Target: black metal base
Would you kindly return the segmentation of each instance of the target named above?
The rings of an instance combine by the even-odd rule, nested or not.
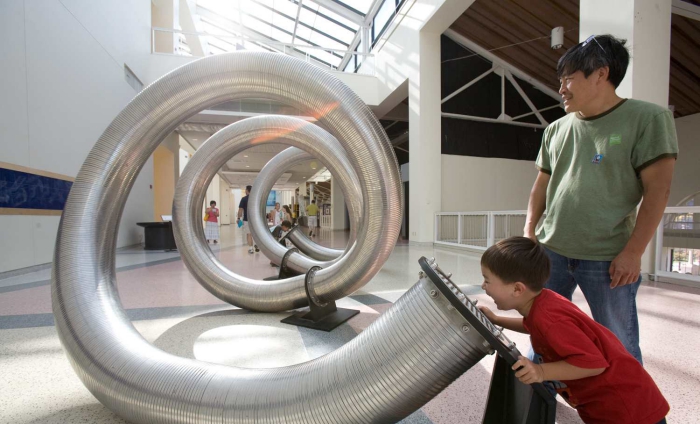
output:
[[[330,332],[360,312],[355,310],[341,308],[337,308],[335,301],[332,301],[324,303],[317,298],[311,285],[313,277],[320,268],[316,266],[309,269],[306,275],[305,282],[305,290],[307,299],[309,306],[309,310],[304,310],[282,320],[282,323]]]
[[[491,381],[487,404],[482,423],[489,424],[555,424],[556,402],[555,398],[547,393],[543,386],[539,385],[546,392],[536,391],[534,386],[523,384],[517,379],[510,363],[501,356],[497,354]]]
[[[279,271],[278,276],[274,276],[263,278],[263,280],[268,281],[272,281],[279,280],[296,276],[301,275],[300,273],[296,272],[287,266],[287,262],[292,253],[299,251],[295,248],[290,248],[285,254],[282,259],[281,263],[279,267]]]
[[[308,328],[329,332],[336,328],[351,318],[360,313],[360,311],[356,310],[341,308],[335,308],[335,311],[319,317],[314,314],[315,311],[307,310],[303,310],[280,321],[283,323]]]

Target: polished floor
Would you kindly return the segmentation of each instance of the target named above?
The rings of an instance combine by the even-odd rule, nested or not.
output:
[[[240,367],[279,367],[308,361],[332,351],[353,338],[385,311],[418,279],[418,259],[422,256],[435,257],[442,268],[453,273],[453,280],[462,285],[465,292],[489,307],[493,305],[480,289],[479,255],[463,251],[399,243],[379,274],[359,292],[337,302],[339,306],[361,310],[360,314],[330,333],[293,327],[278,322],[289,313],[268,314],[247,312],[226,304],[211,295],[192,278],[177,253],[149,252],[134,248],[120,250],[117,256],[117,282],[122,303],[137,329],[150,341],[163,350],[180,356]],[[50,300],[50,270],[0,280],[0,423],[121,423],[125,422],[104,407],[86,390],[73,371],[63,352],[55,331]],[[638,295],[642,345],[646,367],[672,406],[668,423],[700,423],[700,362],[697,358],[700,346],[700,289],[645,282]],[[429,403],[404,420],[405,424],[424,423],[428,424],[481,423],[494,357],[488,356]],[[222,230],[222,243],[211,247],[219,260],[234,272],[254,278],[274,276],[277,271],[261,253],[249,255],[236,226],[224,226]],[[347,239],[347,233],[321,230],[316,240],[331,247],[342,247]],[[557,423],[581,423],[574,411],[560,401],[557,412]],[[527,350],[528,336],[508,333],[522,350]],[[576,291],[575,302],[587,311],[582,294]]]

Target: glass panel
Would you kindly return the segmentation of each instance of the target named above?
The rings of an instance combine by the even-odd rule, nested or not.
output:
[[[307,9],[302,9],[300,16],[300,21],[311,27],[316,29],[319,31],[332,36],[348,44],[353,40],[354,33],[334,23]],[[309,39],[310,35],[310,30],[300,25],[297,31],[304,29],[307,34],[305,38]],[[323,44],[324,47],[331,47]]]
[[[356,31],[359,29],[359,25],[342,17],[327,9],[320,6],[314,2],[310,0],[303,1],[303,5],[306,6],[314,11],[322,14],[333,20],[334,20]]]
[[[383,30],[393,16],[395,8],[394,0],[385,0],[376,15],[373,21],[373,41],[380,37]]]
[[[342,1],[336,0],[330,0],[347,6],[350,8],[360,12],[365,15],[368,13],[371,6],[374,0],[346,0]]]

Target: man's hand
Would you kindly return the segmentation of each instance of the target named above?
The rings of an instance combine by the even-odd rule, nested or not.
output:
[[[518,361],[512,366],[512,370],[516,371],[515,375],[522,383],[527,384],[539,383],[544,381],[544,371],[541,365],[534,363],[524,356],[520,356]]]
[[[612,261],[609,271],[612,280],[610,286],[611,289],[633,283],[638,280],[641,268],[641,255],[640,255],[624,250]]]
[[[536,242],[537,243],[538,241],[535,233],[535,229],[526,227],[523,232],[524,232],[523,236],[532,240]]]

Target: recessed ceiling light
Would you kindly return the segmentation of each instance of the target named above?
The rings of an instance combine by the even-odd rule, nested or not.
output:
[[[194,138],[193,141],[198,141],[198,139]]]
[[[306,177],[302,177],[305,179],[306,179]]]
[[[251,167],[247,165],[244,167],[249,168]]]
[[[312,168],[314,170],[317,168],[314,168],[316,167]]]
[[[244,158],[247,158],[248,156],[249,155],[244,155]]]

